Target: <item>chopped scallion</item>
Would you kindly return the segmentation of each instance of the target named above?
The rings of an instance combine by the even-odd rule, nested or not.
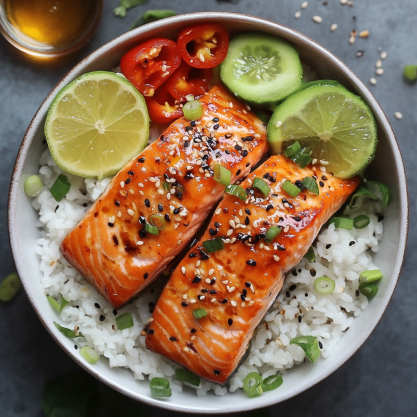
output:
[[[145,223],[144,227],[145,231],[150,233],[154,235],[158,235],[159,233],[159,229],[156,227],[148,223]]]
[[[304,258],[305,258],[311,263],[315,261],[316,257],[313,247],[311,246],[307,252],[304,256]]]
[[[88,363],[93,364],[97,363],[98,359],[99,361],[100,356],[97,352],[97,351],[92,348],[88,346],[85,346],[80,349],[80,353],[81,355]]]
[[[339,228],[348,230],[352,230],[354,224],[354,220],[350,218],[344,217],[334,217],[330,219],[329,224],[334,223],[336,228]]]
[[[69,329],[62,326],[55,322],[54,323],[54,324],[59,331],[67,337],[69,338],[73,338],[84,337],[81,333],[77,333]]]
[[[368,216],[366,215],[357,215],[353,220],[354,227],[357,229],[362,229],[368,226],[370,222],[370,220]]]
[[[132,315],[128,313],[125,313],[121,315],[116,317],[116,322],[118,330],[122,330],[133,327],[134,325],[134,323]]]
[[[295,185],[288,180],[286,180],[282,186],[282,189],[288,193],[291,197],[295,197],[299,194],[301,190]]]
[[[61,300],[60,304],[56,299],[50,296],[47,296],[48,301],[53,308],[59,313],[68,305],[68,301],[61,295]]]
[[[366,181],[366,186],[372,193],[373,194],[383,202],[384,207],[387,207],[392,201],[392,196],[389,188],[385,185],[381,183],[374,181]],[[375,191],[379,191],[379,195],[378,197],[378,192],[373,192]]]
[[[296,141],[293,143],[284,150],[284,155],[288,158],[290,158],[296,155],[297,154],[301,151],[301,147],[299,142],[297,141]]]
[[[151,225],[152,226],[156,228],[160,231],[164,229],[165,227],[165,221],[164,217],[160,214],[152,214],[150,217],[149,221]]]
[[[301,347],[304,351],[306,356],[311,362],[315,362],[319,358],[321,354],[318,341],[316,337],[312,336],[300,336],[290,340],[291,345],[295,344]]]
[[[317,183],[315,179],[311,177],[305,177],[303,181],[303,184],[304,188],[317,195],[319,195],[319,189]]]
[[[241,186],[239,185],[230,185],[226,187],[225,192],[225,193],[236,196],[237,197],[243,201],[245,201],[248,197],[246,190]]]
[[[266,234],[265,240],[269,245],[277,235],[281,233],[282,229],[281,228],[276,226],[273,226],[269,228]]]
[[[29,197],[33,197],[37,196],[40,192],[43,186],[42,182],[39,176],[37,175],[32,175],[27,178],[26,179],[24,183],[24,188],[25,192]]]
[[[283,381],[282,375],[273,375],[266,378],[262,381],[262,389],[264,392],[271,391],[276,389],[282,385]]]
[[[314,287],[317,292],[321,294],[332,294],[335,288],[335,281],[327,276],[317,278],[314,282]]]
[[[251,372],[245,377],[244,382],[243,389],[250,398],[258,397],[259,396],[263,393],[262,384],[262,378],[260,374],[256,372]]]
[[[192,101],[188,101],[183,107],[183,112],[185,119],[190,120],[196,120],[200,118],[203,114],[203,109],[201,104],[198,100],[194,100]]]
[[[198,320],[202,318],[207,316],[207,313],[205,309],[203,308],[200,308],[193,310],[193,314],[196,319]]]
[[[175,372],[175,378],[180,381],[186,382],[190,384],[198,387],[200,384],[200,377],[199,377],[193,373],[186,369],[180,368],[182,369],[176,369]]]
[[[163,187],[165,191],[170,191],[171,187],[170,183],[169,183],[165,181],[163,183]]]
[[[172,395],[172,390],[171,390],[169,381],[165,378],[155,377],[150,381],[150,387],[151,395],[156,398],[158,398],[171,397]]]
[[[369,285],[367,284],[363,285],[360,285],[359,287],[359,291],[369,299],[374,297],[377,294],[378,290],[378,286],[374,284]]]
[[[301,153],[301,152],[291,158],[294,162],[298,164],[301,168],[305,168],[311,161],[312,163],[313,158],[307,154]]]
[[[359,283],[362,284],[374,283],[382,279],[383,275],[381,271],[379,270],[369,270],[365,271],[362,271],[360,274]]]
[[[58,202],[62,201],[62,199],[66,196],[69,191],[71,187],[71,184],[66,176],[62,174],[60,174],[57,178],[52,186],[51,185],[50,191],[52,195],[55,199]]]
[[[224,167],[220,164],[216,164],[214,167],[214,179],[218,182],[226,186],[230,185],[231,179],[231,171]]]
[[[376,196],[370,191],[365,187],[362,184],[352,196],[351,195],[350,201],[348,205],[350,208],[354,207],[357,197],[361,196],[365,196],[373,200],[378,200],[378,197]]]
[[[404,68],[404,77],[409,81],[413,82],[417,80],[417,65],[406,65]]]
[[[206,241],[205,241],[202,243],[207,252],[211,253],[214,252],[221,250],[224,248],[224,243],[222,239],[220,238],[216,238]]]
[[[268,185],[263,179],[257,177],[255,178],[254,178],[252,186],[254,187],[252,188],[256,188],[264,195],[262,196],[267,197],[270,191],[270,187]]]
[[[5,302],[7,302],[14,298],[21,286],[21,283],[19,277],[17,273],[11,273],[6,277],[0,285],[0,301]]]

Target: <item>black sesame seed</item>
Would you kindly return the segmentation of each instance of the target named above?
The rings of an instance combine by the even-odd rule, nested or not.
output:
[[[250,166],[250,162],[249,161],[246,165],[246,167],[249,167]]]
[[[187,132],[193,130],[192,126],[186,126],[185,129]]]
[[[145,162],[145,157],[142,157],[138,159],[138,162],[143,163]]]
[[[158,211],[161,212],[163,211],[163,205],[162,204],[158,204]]]
[[[290,291],[294,291],[295,290],[297,286],[294,284],[290,286],[289,289]]]
[[[247,208],[246,207],[245,212],[246,214],[251,215],[251,211]]]
[[[147,234],[145,230],[144,231],[143,229],[139,231],[139,236],[142,238],[146,238]]]
[[[178,341],[178,338],[174,337],[170,337],[169,340],[172,341]]]
[[[100,315],[99,319],[101,323],[102,322],[105,320],[105,316],[104,315]]]
[[[324,182],[325,181],[327,180],[327,177],[323,175],[321,178]]]
[[[130,177],[129,179],[128,177],[125,181],[125,184],[129,184],[131,181]]]
[[[326,249],[329,249],[332,245],[331,244],[327,244],[326,247]]]
[[[320,181],[319,184],[321,187],[324,187],[324,182],[322,181]]]
[[[218,130],[220,126],[219,124],[215,124],[213,127],[214,130]]]
[[[94,306],[98,309],[100,309],[100,305],[97,303],[95,303]]]
[[[243,295],[246,296],[247,296],[247,290],[244,288],[242,291]]]
[[[249,225],[250,222],[249,217],[246,216],[245,219],[245,225]]]
[[[219,118],[217,117],[213,118],[212,121],[216,123],[219,122]]]
[[[244,137],[243,136],[242,141],[253,141],[254,137],[252,136],[246,136],[248,137]]]
[[[189,258],[193,258],[197,257],[197,254],[193,252],[192,251],[189,255]]]
[[[233,321],[230,317],[228,320],[228,324],[230,327],[233,323]]]
[[[236,173],[237,176],[241,174],[241,170],[239,169]]]
[[[193,328],[191,329],[191,333],[193,333],[197,332],[197,329]]]
[[[170,222],[170,218],[168,213],[167,212],[164,216],[165,220],[168,222]]]
[[[220,375],[220,371],[216,369],[214,371],[215,376],[216,375]]]
[[[251,286],[250,282],[246,282],[245,285],[247,288],[250,288]]]
[[[308,297],[308,293],[305,293],[305,297]]]
[[[194,177],[193,173],[189,172],[184,176],[184,179],[189,180],[189,179],[193,179]]]
[[[247,150],[243,150],[242,152],[242,156],[245,157],[248,155],[248,151]]]
[[[194,127],[196,126],[196,121],[191,121],[190,124],[193,128]]]
[[[294,270],[292,270],[292,274],[293,276],[297,276],[297,272],[294,268]]]
[[[200,258],[201,260],[205,260],[209,259],[210,256],[205,252],[204,251],[200,251]]]
[[[146,220],[144,216],[140,216],[139,218],[139,222],[142,224],[145,224],[146,222]]]
[[[114,234],[112,238],[116,246],[118,246],[118,239]]]
[[[87,203],[83,203],[83,207],[87,207],[88,204]]]
[[[58,204],[55,209],[55,214],[57,210],[58,210],[59,206]]]
[[[77,344],[76,346],[75,344],[74,347],[77,351],[78,347]]]
[[[120,206],[120,202],[116,200],[115,203],[116,206]]]
[[[184,148],[188,148],[190,144],[190,142],[188,141],[184,141],[183,144]]]
[[[148,332],[148,334],[152,334],[150,335],[154,334],[154,329],[149,329]]]
[[[201,282],[201,280],[202,280],[200,276],[197,275],[197,277],[196,275],[192,282],[193,283],[195,284]]]
[[[349,246],[353,246],[356,242],[354,241],[350,241],[349,244]]]
[[[180,210],[179,208],[175,208],[173,211],[173,214],[177,214],[181,211]]]
[[[210,285],[214,285],[216,281],[216,278],[214,278],[210,281]]]
[[[251,259],[250,259],[246,261],[246,264],[250,266],[256,266],[256,261],[255,261]]]
[[[201,159],[204,161],[207,161],[209,158],[208,154],[206,154],[204,155],[203,156]]]
[[[291,297],[291,295],[289,291],[286,291],[286,297],[289,298]]]
[[[222,225],[220,223],[216,222],[215,221],[214,225],[217,229],[218,228]]]
[[[313,267],[311,270],[310,268],[310,275],[313,277],[317,276],[316,275],[316,271]]]
[[[319,341],[319,346],[321,350],[323,347],[323,345],[321,341]]]
[[[145,205],[145,206],[150,207],[150,203],[149,199],[145,199],[145,203],[144,201]]]
[[[356,54],[356,57],[359,58],[363,56],[364,52],[365,51],[358,50]]]
[[[305,188],[302,181],[300,180],[296,180],[294,184],[301,190],[305,190],[303,189]]]
[[[292,218],[294,219],[294,220],[298,222],[302,220],[301,218],[302,217],[296,216]]]
[[[117,316],[118,313],[117,310],[113,310],[113,315],[116,316]]]
[[[228,301],[228,299],[223,299],[221,303],[224,304],[226,304]]]
[[[217,234],[219,232],[215,229],[211,228],[209,230],[210,235],[213,236]]]
[[[242,147],[240,145],[236,144],[234,148],[239,151],[240,150],[242,150]]]
[[[240,296],[242,301],[245,301],[246,298],[244,294],[241,294]]]
[[[110,227],[114,227],[114,223],[109,222],[108,225]]]
[[[274,205],[269,204],[266,208],[267,213],[268,212],[275,207],[272,206]]]
[[[210,290],[210,292],[209,290],[210,294],[215,294],[218,292],[215,290]]]
[[[144,275],[144,279],[147,279],[149,275],[150,274],[146,273]]]
[[[276,183],[276,179],[274,177],[270,176],[269,179],[269,181],[273,182],[271,183]]]
[[[268,179],[270,175],[270,173],[268,172],[264,174],[263,177],[264,179]]]
[[[206,293],[210,290],[206,289],[202,289],[201,291],[202,293]]]
[[[298,323],[301,323],[302,321],[302,317],[300,314],[298,317]]]
[[[184,302],[183,303],[182,301],[181,306],[186,307],[188,306],[188,303]]]
[[[230,150],[226,149],[224,152],[228,155],[230,155],[231,154]]]

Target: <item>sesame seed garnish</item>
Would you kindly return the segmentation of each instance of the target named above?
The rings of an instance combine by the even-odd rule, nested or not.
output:
[[[386,53],[385,51],[381,53],[380,58],[383,60],[387,58],[387,51]]]
[[[241,307],[245,307],[246,305],[247,304],[243,301],[241,304]]]
[[[298,18],[297,19],[301,17],[301,11],[297,11],[294,16],[296,17],[294,18]]]
[[[146,172],[146,168],[144,167],[142,167],[141,170],[142,172]]]
[[[274,260],[278,262],[280,259],[277,255],[274,255]]]
[[[191,299],[190,302],[192,304],[196,303],[196,300],[195,299]]]
[[[254,301],[250,301],[248,305],[251,306],[254,304]]]
[[[307,0],[306,2],[305,0],[301,5],[301,9],[303,9],[307,8],[308,4]]]
[[[178,341],[178,338],[174,337],[170,337],[169,340],[172,341]]]
[[[313,16],[312,20],[316,23],[320,24],[321,22],[322,24],[322,18],[319,16]]]
[[[331,32],[334,32],[338,27],[338,25],[336,24],[332,24],[331,27]]]
[[[229,229],[226,234],[228,236],[229,236],[233,233],[233,229]]]
[[[234,308],[235,307],[237,306],[237,302],[233,300],[231,300],[231,304]]]
[[[348,0],[340,0],[340,4],[345,5],[347,4]]]
[[[233,323],[233,321],[230,317],[228,320],[228,324],[230,327]]]
[[[185,352],[189,352],[190,349],[187,347],[185,346],[181,349]]]
[[[184,266],[183,266],[181,269],[182,272],[185,276],[186,270]]]
[[[281,127],[282,125],[282,121],[277,121],[275,126],[276,126],[277,129]]]
[[[134,216],[135,214],[133,210],[132,209],[128,209],[127,211],[130,216]]]
[[[376,85],[377,84],[377,80],[374,78],[370,78],[370,80],[369,80],[372,85]]]
[[[364,38],[368,37],[369,35],[369,30],[363,30],[365,31],[361,31],[359,34],[359,37]]]
[[[206,278],[205,280],[206,284],[207,282],[209,285],[211,280],[208,278]]]
[[[378,60],[375,65],[376,65],[376,68],[380,68],[382,65],[382,61],[380,60]]]
[[[400,120],[404,117],[403,116],[400,112],[395,112],[394,114],[397,119]]]
[[[376,74],[377,75],[382,75],[384,73],[384,69],[382,68],[378,68],[378,70],[377,68],[375,72]]]
[[[284,232],[287,233],[289,230],[289,226],[288,225],[284,228]]]
[[[196,338],[196,337],[194,334],[192,337],[191,335],[191,340],[195,340]]]
[[[152,318],[150,318],[146,321],[149,323],[153,322],[155,320]]]
[[[178,240],[177,243],[179,246],[182,242],[182,240]]]
[[[222,280],[222,284],[226,284],[225,285],[229,283],[229,281],[228,280],[224,280],[223,282]]]
[[[217,299],[216,298],[212,298],[211,301],[212,303],[217,301]]]

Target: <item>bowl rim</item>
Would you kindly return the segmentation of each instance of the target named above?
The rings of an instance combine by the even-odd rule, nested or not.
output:
[[[268,407],[293,397],[322,381],[348,361],[366,341],[379,323],[388,306],[397,285],[403,264],[408,236],[409,214],[409,205],[408,188],[403,160],[398,143],[391,125],[381,107],[371,92],[355,73],[340,59],[320,44],[302,33],[283,25],[267,19],[241,13],[208,11],[182,14],[144,25],[123,34],[104,44],[74,66],[57,84],[47,96],[33,117],[25,134],[18,152],[10,183],[8,206],[8,223],[9,239],[17,271],[22,280],[23,287],[33,308],[44,326],[62,349],[79,365],[95,377],[120,393],[151,406],[178,412],[202,414],[222,414],[247,411],[259,408]],[[392,149],[396,168],[398,172],[398,180],[400,227],[399,232],[400,237],[392,274],[385,298],[380,300],[379,314],[375,318],[374,323],[363,332],[363,336],[351,351],[335,362],[335,364],[308,383],[300,383],[297,388],[282,396],[278,400],[273,396],[266,397],[263,403],[252,406],[244,400],[241,405],[219,408],[201,408],[193,406],[187,407],[173,403],[156,400],[150,396],[145,396],[119,385],[89,365],[79,356],[61,342],[60,333],[48,322],[44,319],[42,309],[37,300],[31,293],[23,272],[22,256],[19,252],[15,217],[17,195],[19,191],[19,181],[27,154],[40,123],[47,112],[49,102],[63,86],[69,83],[74,78],[74,74],[81,70],[96,59],[105,54],[113,47],[139,35],[145,34],[149,30],[162,28],[174,23],[194,24],[209,20],[215,20],[220,17],[238,22],[260,24],[265,29],[277,29],[288,38],[299,40],[317,53],[325,55],[350,82],[358,89],[380,121]]]

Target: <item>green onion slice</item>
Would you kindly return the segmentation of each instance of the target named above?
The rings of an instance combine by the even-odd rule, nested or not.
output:
[[[244,382],[243,389],[250,398],[258,397],[259,396],[263,393],[262,384],[262,378],[260,374],[256,372],[251,372],[245,377]]]
[[[254,187],[252,188],[256,188],[264,195],[262,196],[267,197],[270,191],[270,187],[268,185],[263,179],[257,177],[255,178],[254,178],[252,186]]]
[[[176,369],[175,372],[175,378],[180,381],[186,382],[190,384],[198,387],[200,384],[200,377],[199,377],[193,373],[186,369],[180,368],[182,369]]]
[[[306,356],[311,362],[315,362],[319,358],[321,354],[318,341],[316,337],[312,336],[302,336],[291,339],[290,343],[291,345],[295,344],[301,347],[304,351]]]
[[[59,313],[68,305],[68,301],[61,295],[61,301],[60,303],[54,298],[50,296],[47,296],[48,301],[53,308]]]
[[[404,77],[409,81],[413,82],[417,80],[417,65],[406,65],[404,68]]]
[[[353,220],[353,224],[356,229],[362,229],[368,226],[370,222],[370,221],[369,217],[366,215],[357,215]]]
[[[293,143],[284,150],[284,155],[288,158],[290,158],[296,155],[297,154],[301,151],[301,147],[299,142],[297,141],[296,141]]]
[[[311,263],[315,261],[316,257],[313,247],[311,246],[307,252],[304,256],[304,258],[305,258]]]
[[[239,185],[230,185],[226,187],[225,192],[225,193],[236,196],[237,197],[243,201],[245,201],[248,197],[246,190],[241,186]]]
[[[314,194],[319,195],[319,189],[317,183],[315,179],[311,177],[305,177],[303,181],[303,186],[308,190]]]
[[[330,219],[329,224],[334,223],[336,228],[339,228],[348,230],[352,230],[354,224],[354,220],[350,218],[344,217],[334,217]]]
[[[364,285],[360,285],[359,287],[359,291],[369,299],[374,297],[377,294],[378,290],[378,286],[374,284],[368,285],[370,284],[366,284]]]
[[[301,190],[295,185],[288,180],[286,180],[282,186],[282,189],[288,193],[291,197],[295,197],[299,194]]]
[[[19,277],[17,273],[10,273],[4,280],[0,285],[0,301],[5,302],[7,302],[13,299],[19,290],[21,286],[21,283]]]
[[[93,364],[97,363],[98,359],[99,361],[100,355],[94,349],[88,346],[85,346],[80,349],[80,353],[81,355],[88,363]]]
[[[209,240],[202,243],[207,252],[211,253],[214,252],[221,250],[224,248],[224,243],[222,239],[220,238],[215,238],[210,240]]]
[[[231,171],[224,167],[220,164],[216,164],[214,167],[214,179],[218,182],[226,186],[230,185],[231,179]]]
[[[266,234],[265,240],[267,244],[271,243],[276,236],[281,233],[282,229],[281,228],[276,226],[273,226],[269,228]]]
[[[170,191],[171,187],[171,184],[165,181],[163,183],[163,187],[165,191]]]
[[[156,227],[148,223],[145,223],[144,228],[145,231],[150,233],[154,235],[158,235],[159,233],[159,229]]]
[[[176,12],[175,12],[171,10],[149,10],[143,14],[132,26],[130,29],[136,28],[142,24],[145,24],[153,22],[158,20],[176,15]]]
[[[66,176],[62,174],[60,174],[57,178],[52,186],[51,185],[50,191],[52,195],[55,199],[58,202],[62,201],[62,199],[66,196],[69,191],[71,187],[71,184]]]
[[[266,378],[262,381],[262,389],[264,392],[271,391],[276,389],[282,385],[283,381],[282,375],[273,375]]]
[[[291,159],[296,163],[302,168],[303,168],[309,164],[311,161],[312,163],[313,158],[307,154],[301,153],[301,152],[299,153],[293,157]]]
[[[378,200],[378,197],[376,196],[370,191],[365,187],[362,184],[352,196],[351,195],[350,201],[348,205],[350,208],[354,207],[357,197],[361,196],[365,196],[373,200]]]
[[[335,288],[335,281],[327,276],[317,278],[314,282],[314,287],[317,292],[321,294],[332,294]]]
[[[160,214],[152,214],[149,221],[151,226],[152,226],[159,230],[159,231],[164,230],[165,226],[165,221],[164,217]]]
[[[59,331],[67,337],[69,338],[73,338],[84,337],[81,333],[76,333],[73,331],[58,324],[59,323],[54,322],[54,324]]]
[[[134,323],[132,315],[129,313],[125,313],[121,315],[116,317],[116,322],[118,329],[118,330],[122,330],[133,327],[134,325]]]
[[[376,196],[381,200],[384,206],[385,207],[386,207],[393,201],[391,193],[389,188],[385,185],[381,183],[374,181],[367,181],[366,184],[367,188]],[[374,192],[374,190],[376,191],[378,192]]]
[[[381,271],[379,270],[368,270],[360,273],[359,283],[361,284],[361,285],[370,283],[374,283],[382,279],[383,275]]]
[[[24,183],[24,189],[26,194],[30,197],[34,197],[38,195],[42,189],[43,185],[41,180],[39,176],[37,175],[32,175],[27,178],[26,179]]]
[[[194,100],[186,103],[183,107],[183,112],[185,119],[190,120],[196,120],[200,118],[203,114],[203,109],[201,104],[198,100]]]
[[[171,397],[172,393],[169,382],[166,378],[154,377],[150,382],[150,387],[151,395],[156,398]]]
[[[203,308],[200,308],[193,310],[193,314],[196,319],[198,320],[202,318],[207,316],[207,313],[205,309]]]

